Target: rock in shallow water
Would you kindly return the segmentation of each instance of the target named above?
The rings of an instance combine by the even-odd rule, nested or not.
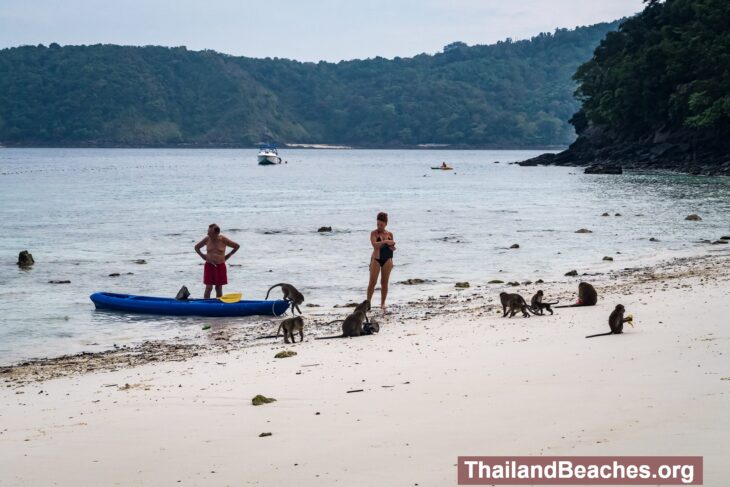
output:
[[[31,254],[26,250],[24,250],[19,253],[17,265],[21,267],[29,267],[34,264],[34,260]]]
[[[695,214],[691,214],[686,217],[685,220],[690,221],[702,221],[702,219],[699,215]]]
[[[428,281],[423,279],[417,278],[410,278],[403,281],[399,281],[398,284],[411,285],[423,284],[427,282]]]

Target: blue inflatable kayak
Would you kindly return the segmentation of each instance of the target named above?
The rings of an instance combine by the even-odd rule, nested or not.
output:
[[[238,317],[254,315],[263,315],[278,316],[286,312],[289,306],[289,302],[284,300],[260,301],[249,301],[243,300],[233,303],[225,303],[217,299],[201,299],[179,300],[171,298],[152,297],[102,292],[96,292],[89,297],[98,309],[113,310],[134,313],[185,316],[225,317]]]

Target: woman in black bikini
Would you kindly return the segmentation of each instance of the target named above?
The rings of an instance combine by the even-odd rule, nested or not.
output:
[[[377,228],[371,232],[370,237],[371,243],[374,249],[371,257],[370,266],[370,279],[367,292],[367,299],[372,302],[372,298],[377,280],[382,270],[381,283],[381,309],[385,312],[385,303],[388,291],[388,285],[389,279],[393,266],[393,253],[396,249],[393,234],[385,229],[388,222],[388,217],[387,213],[381,212],[377,215]]]

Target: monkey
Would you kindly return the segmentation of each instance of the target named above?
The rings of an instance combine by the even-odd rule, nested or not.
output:
[[[592,306],[596,305],[598,296],[596,291],[594,287],[590,284],[585,282],[580,282],[578,289],[578,302],[574,304],[570,305],[555,306],[555,308],[579,307],[586,306]]]
[[[186,286],[182,286],[180,290],[178,292],[175,298],[177,300],[181,300],[185,301],[186,299],[187,301],[190,296],[190,292]]]
[[[590,338],[600,336],[604,336],[614,334],[623,334],[623,323],[630,321],[630,318],[624,318],[625,307],[619,303],[615,308],[610,315],[608,320],[611,331],[606,333],[597,334],[586,336],[586,338]]]
[[[363,324],[365,321],[365,312],[361,310],[356,310],[345,318],[344,320],[336,320],[327,324],[330,324],[342,321],[342,334],[337,336],[318,337],[315,339],[326,339],[341,338],[362,336],[363,332]]]
[[[379,332],[380,326],[379,328],[379,324],[376,320],[372,319],[371,320],[363,325],[363,330],[362,334],[365,335],[371,335]]]
[[[274,288],[280,286],[282,290],[283,294],[283,299],[289,301],[291,305],[292,310],[292,314],[294,314],[294,308],[299,312],[300,316],[302,313],[299,307],[304,301],[304,297],[293,285],[285,283],[278,283],[271,287],[268,291],[265,299],[268,299],[270,291]]]
[[[542,302],[544,294],[542,290],[538,290],[536,294],[532,298],[530,307],[534,314],[539,315],[544,315],[544,311],[545,309],[549,311],[552,316],[553,312],[551,306],[560,303],[557,301],[552,303]]]
[[[291,343],[295,343],[294,332],[297,331],[299,332],[300,342],[303,341],[303,333],[304,321],[301,316],[295,316],[295,317],[284,319],[281,323],[277,332],[276,337],[280,336],[279,334],[282,329],[284,330],[284,335],[285,343],[290,343],[288,338],[291,338]]]
[[[370,322],[367,316],[367,312],[371,310],[371,305],[370,301],[366,299],[367,300],[365,300],[355,307],[354,311],[356,312],[358,311],[362,311],[365,315],[365,322],[368,323]]]
[[[524,317],[530,317],[529,308],[523,297],[516,293],[510,294],[503,291],[500,295],[500,300],[503,307],[503,317],[506,317],[508,312],[507,310],[509,307],[510,317],[511,319],[516,314],[517,310],[521,310]]]
[[[357,336],[379,332],[379,325],[375,320],[368,320],[367,313],[371,308],[370,300],[365,300],[354,308],[353,312],[343,320],[335,320],[326,324],[329,325],[339,322],[343,322],[343,334],[338,336],[320,337],[315,339],[324,339]]]

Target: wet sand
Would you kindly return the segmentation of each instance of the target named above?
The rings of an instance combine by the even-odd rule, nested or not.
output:
[[[704,455],[705,485],[723,485],[730,472],[726,459],[730,451],[730,368],[729,363],[730,255],[723,251],[584,278],[595,284],[601,297],[596,307],[557,310],[554,316],[502,319],[497,295],[506,285],[475,283],[470,288],[395,306],[381,321],[380,335],[318,342],[312,337],[337,334],[337,326],[317,326],[333,317],[323,312],[308,322],[304,344],[284,345],[282,340],[254,340],[255,336],[275,333],[275,323],[245,330],[212,329],[208,344],[150,343],[108,352],[42,360],[0,370],[0,485],[409,485],[430,486],[455,485],[457,455]],[[572,301],[580,276],[512,288],[527,298],[540,287],[551,300]],[[585,335],[607,331],[607,314],[620,302],[636,320],[623,335],[585,339]],[[262,406],[251,406],[251,399],[259,393],[278,400]],[[277,359],[273,356],[284,349],[298,352],[293,358]]]

